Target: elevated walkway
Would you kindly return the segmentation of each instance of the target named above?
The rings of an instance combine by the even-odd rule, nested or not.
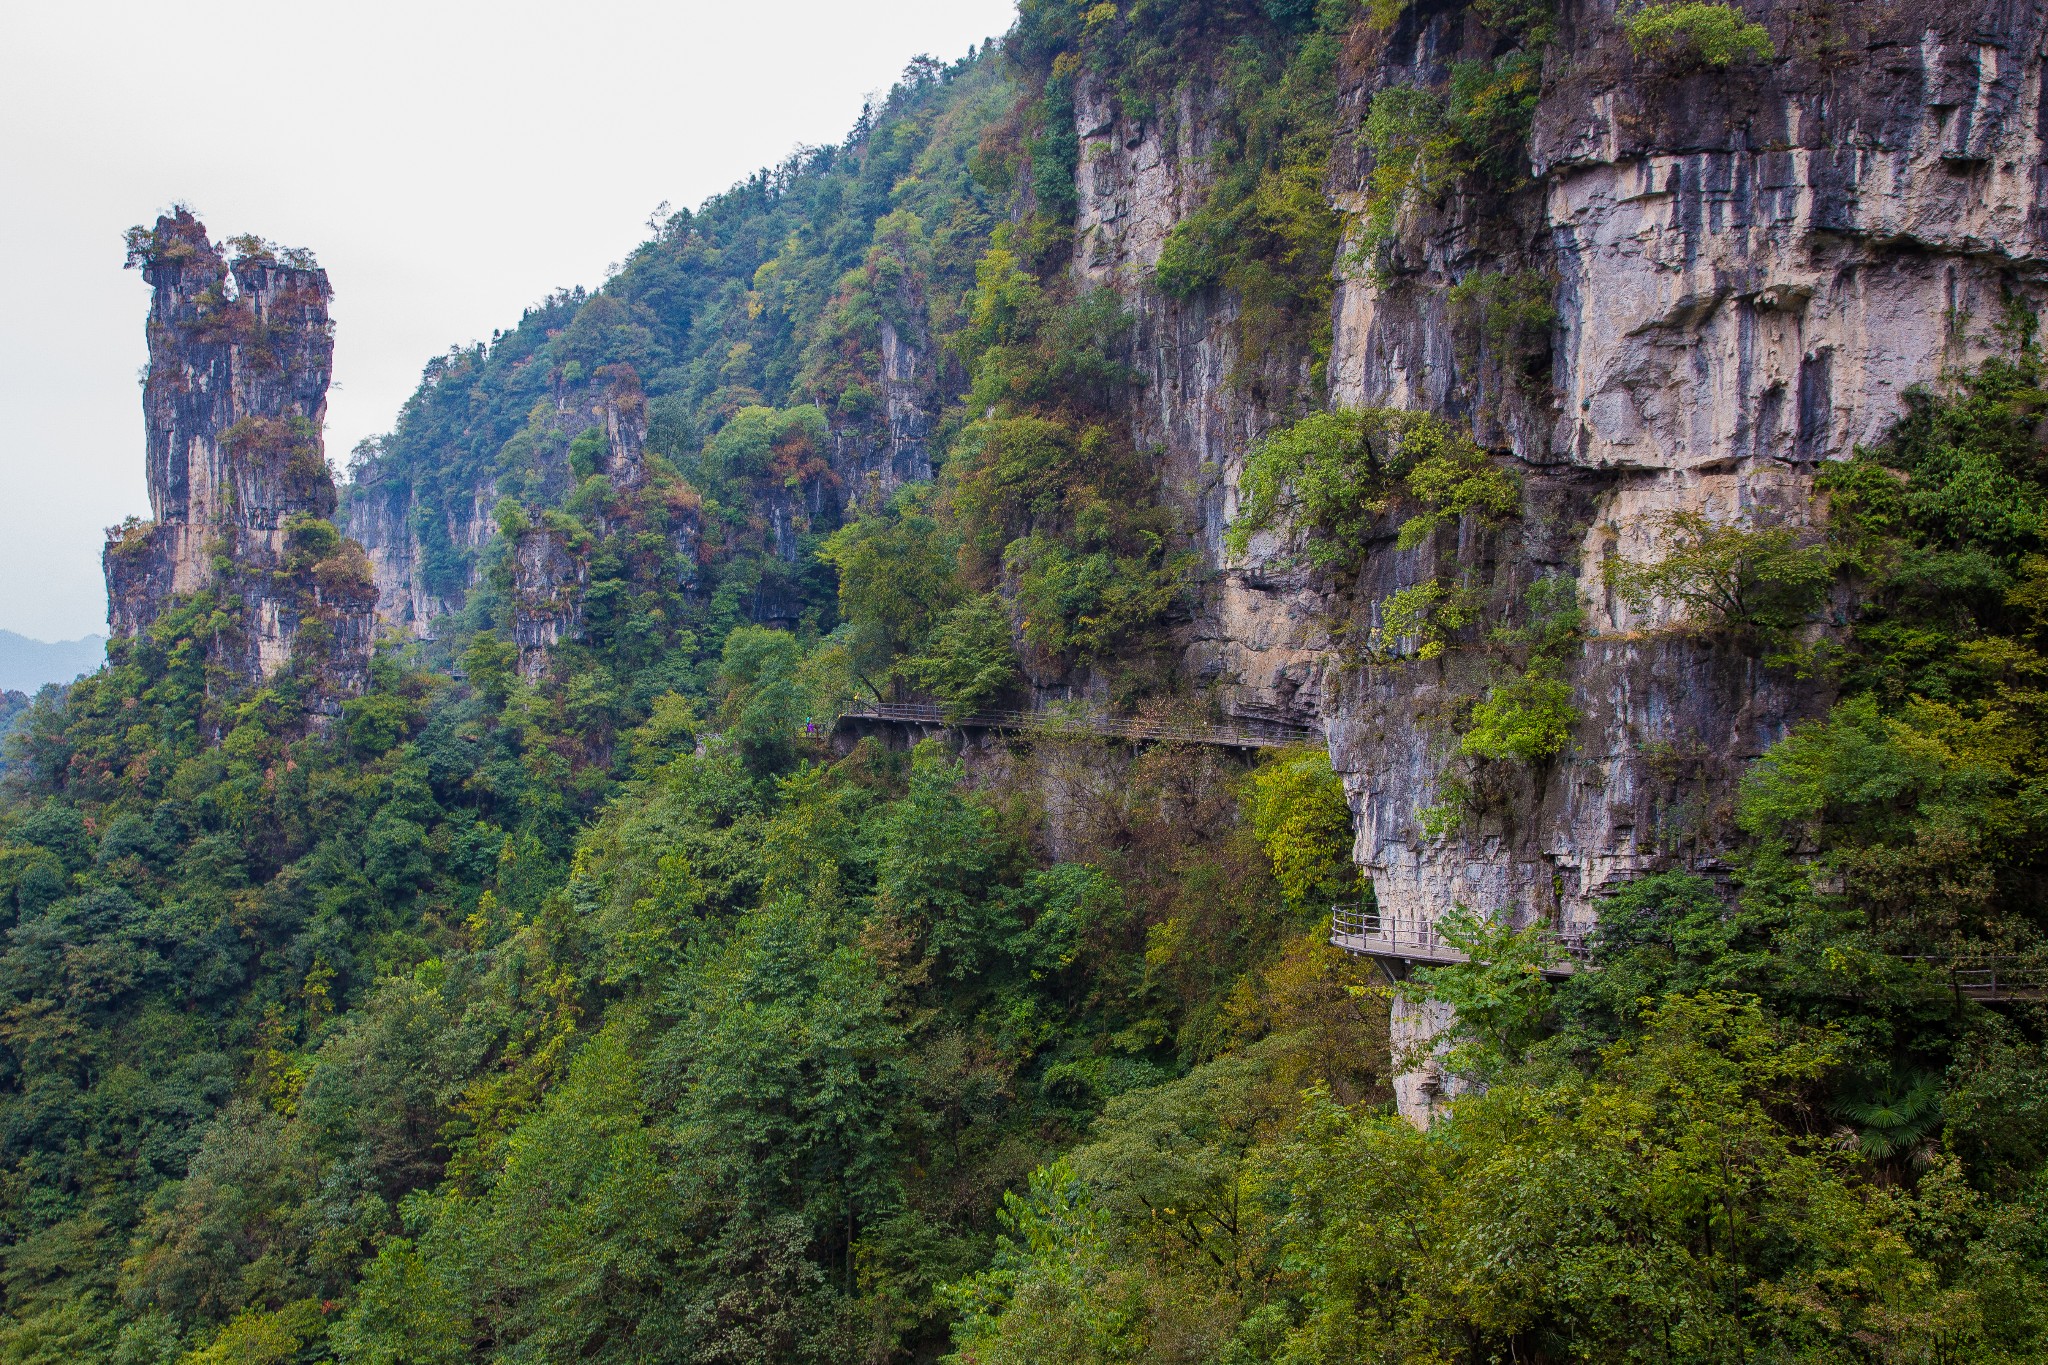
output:
[[[838,716],[838,723],[859,722],[910,725],[936,730],[946,729],[1089,735],[1142,743],[1187,743],[1238,749],[1283,747],[1318,740],[1321,735],[1308,727],[1254,717],[1235,717],[1227,724],[1161,722],[1089,712],[1071,712],[1060,709],[985,712],[949,720],[937,704],[856,702],[848,705]]]
[[[1469,962],[1468,955],[1443,938],[1432,919],[1419,916],[1399,916],[1357,906],[1337,906],[1332,909],[1331,944],[1354,955],[1374,959],[1392,981],[1404,979],[1412,968]],[[1574,973],[1588,955],[1582,934],[1555,936],[1566,957],[1544,975],[1557,980]]]
[[[1988,1003],[2048,1000],[2048,970],[2014,954],[1970,957],[1907,957],[1902,960],[1922,963],[1944,976],[1950,989],[1958,996]]]
[[[1413,968],[1468,962],[1468,955],[1444,939],[1431,919],[1388,915],[1358,906],[1333,906],[1331,944],[1350,953],[1377,961],[1390,980],[1403,980]],[[1906,956],[1898,960],[1924,964],[1940,975],[1956,996],[1987,1003],[2048,1001],[2048,970],[2032,959],[2009,955],[1968,957]],[[1584,934],[1566,934],[1555,937],[1566,957],[1544,975],[1559,980],[1582,968],[1592,969]]]

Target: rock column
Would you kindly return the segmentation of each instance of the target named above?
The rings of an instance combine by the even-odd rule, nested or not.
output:
[[[324,455],[322,428],[334,352],[327,276],[304,252],[280,251],[254,238],[234,239],[226,256],[189,212],[180,209],[130,233],[130,265],[140,269],[154,291],[147,327],[150,361],[144,388],[147,476],[153,518],[111,529],[104,555],[111,633],[118,639],[148,634],[174,602],[211,592],[232,624],[215,639],[215,663],[247,683],[269,680],[289,667],[306,682],[307,705],[324,714],[366,685],[376,591],[364,552],[331,525],[337,495]]]

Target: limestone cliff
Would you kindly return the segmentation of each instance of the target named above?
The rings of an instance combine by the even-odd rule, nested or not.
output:
[[[1529,263],[1557,280],[1554,365],[1541,392],[1499,401],[1499,357],[1463,357],[1445,299],[1456,279],[1502,263],[1477,256],[1478,233],[1500,229],[1455,212],[1413,224],[1391,282],[1358,277],[1341,283],[1332,382],[1338,402],[1424,405],[1462,414],[1521,461],[1532,492],[1522,525],[1489,542],[1472,538],[1379,557],[1347,607],[1355,613],[1428,572],[1434,555],[1487,562],[1503,598],[1543,571],[1574,577],[1591,624],[1573,680],[1583,719],[1570,750],[1547,769],[1514,775],[1512,797],[1456,838],[1421,838],[1415,812],[1438,798],[1428,716],[1459,681],[1450,667],[1363,668],[1329,678],[1323,709],[1359,806],[1359,851],[1387,913],[1431,917],[1457,900],[1583,926],[1602,890],[1662,859],[1713,863],[1721,811],[1740,767],[1823,701],[1817,685],[1632,614],[1602,586],[1603,560],[1654,552],[1661,510],[1692,509],[1717,520],[1810,518],[1814,467],[1875,439],[1899,416],[1903,392],[1981,355],[2011,302],[2038,306],[2042,279],[2039,12],[1981,2],[1930,13],[1889,5],[1768,14],[1779,60],[1673,73],[1633,54],[1604,5],[1567,9],[1531,140],[1533,190],[1516,209]],[[1416,10],[1364,81],[1426,77],[1459,51],[1466,15]]]
[[[1744,765],[1827,700],[1823,684],[1629,608],[1604,587],[1604,562],[1656,554],[1666,511],[1696,511],[1717,522],[1811,520],[1813,470],[1883,433],[1909,388],[1982,356],[2010,306],[2039,307],[2044,284],[2041,12],[1992,0],[1942,6],[1745,7],[1769,28],[1778,57],[1714,70],[1637,55],[1603,0],[1571,0],[1549,44],[1521,190],[1411,203],[1377,261],[1359,248],[1374,159],[1361,128],[1375,92],[1396,84],[1443,90],[1455,61],[1491,58],[1495,41],[1471,6],[1411,4],[1392,29],[1349,48],[1341,92],[1346,124],[1326,189],[1351,224],[1339,266],[1327,390],[1333,406],[1425,408],[1456,418],[1521,472],[1523,517],[1499,531],[1468,524],[1398,551],[1393,518],[1360,573],[1343,581],[1308,572],[1272,537],[1236,564],[1220,548],[1248,446],[1282,416],[1263,395],[1284,391],[1284,374],[1247,383],[1230,298],[1169,299],[1151,283],[1164,241],[1212,177],[1200,80],[1186,81],[1168,117],[1126,118],[1103,83],[1084,76],[1076,98],[1081,170],[1078,275],[1119,286],[1141,319],[1135,362],[1148,378],[1132,418],[1184,492],[1212,571],[1188,654],[1191,672],[1224,686],[1236,710],[1320,719],[1355,806],[1357,858],[1372,880],[1383,921],[1425,928],[1454,904],[1583,931],[1604,891],[1657,866],[1719,867],[1733,785]],[[1580,719],[1563,754],[1537,765],[1457,759],[1452,718],[1484,691],[1492,664],[1474,627],[1438,660],[1391,660],[1363,649],[1386,597],[1445,572],[1481,584],[1491,620],[1513,620],[1529,583],[1551,574],[1575,582],[1589,625],[1568,673]],[[1543,280],[1557,319],[1547,336],[1506,346],[1457,315],[1453,287],[1485,274]],[[1408,1078],[1403,1106],[1422,1112],[1431,1078]]]
[[[516,537],[513,547],[513,629],[522,675],[531,681],[545,672],[552,648],[578,633],[582,619],[581,593],[587,574],[582,558],[559,531],[532,528]]]
[[[420,639],[432,638],[433,621],[461,607],[467,579],[452,586],[436,582],[429,573],[421,540],[421,519],[432,514],[421,508],[416,491],[390,471],[371,447],[357,451],[342,523],[349,537],[364,546],[370,560],[378,596],[376,617],[378,629]],[[492,531],[491,511],[497,497],[494,483],[485,481],[469,491],[457,514],[443,517],[440,529],[451,544],[471,553],[481,549]]]
[[[268,679],[289,667],[306,681],[308,706],[325,713],[366,684],[375,593],[363,553],[331,526],[337,496],[324,456],[322,427],[333,352],[327,276],[303,252],[280,252],[253,238],[236,239],[226,257],[191,213],[181,209],[130,235],[130,262],[153,288],[147,331],[150,361],[144,388],[147,477],[153,519],[112,529],[104,555],[113,635],[125,638],[145,633],[173,602],[200,593],[216,594],[231,621],[216,643],[218,665],[246,682]]]

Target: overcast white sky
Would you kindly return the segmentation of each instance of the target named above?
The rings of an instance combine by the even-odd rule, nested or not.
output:
[[[657,203],[693,206],[800,144],[841,141],[868,94],[885,88],[917,53],[949,60],[1009,26],[1015,0],[790,0],[534,3],[529,0],[364,0],[237,4],[214,0],[0,0],[0,628],[50,640],[103,631],[102,527],[147,512],[139,387],[147,288],[122,266],[122,231],[179,200],[193,205],[216,239],[247,232],[315,251],[336,288],[337,355],[326,442],[339,465],[359,438],[383,432],[428,357],[516,322],[522,309],[558,286],[595,283],[640,240]]]

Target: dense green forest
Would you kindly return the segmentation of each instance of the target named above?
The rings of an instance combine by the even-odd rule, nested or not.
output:
[[[1825,538],[1683,526],[1668,559],[1621,570],[1620,589],[1692,602],[1715,641],[1836,680],[1840,699],[1753,766],[1733,814],[1732,880],[1665,870],[1608,898],[1587,969],[1554,980],[1555,942],[1474,919],[1452,927],[1473,957],[1401,986],[1458,1007],[1449,1060],[1471,1088],[1426,1131],[1393,1113],[1387,984],[1328,943],[1329,905],[1361,895],[1344,790],[1323,751],[1125,745],[1058,728],[1021,738],[973,781],[955,744],[844,744],[811,721],[854,694],[928,697],[954,715],[1021,700],[1027,674],[1092,669],[1120,705],[1199,708],[1174,646],[1198,577],[1190,532],[1130,429],[1125,304],[1073,284],[1074,80],[1092,69],[1128,108],[1165,108],[1189,70],[1224,70],[1216,188],[1169,240],[1156,285],[1173,297],[1232,291],[1246,348],[1326,358],[1339,220],[1320,192],[1335,133],[1338,49],[1390,15],[1352,0],[1028,0],[1004,45],[948,65],[921,59],[851,134],[671,218],[598,292],[555,295],[494,341],[435,360],[380,451],[417,496],[430,581],[465,602],[432,641],[387,648],[333,725],[308,727],[297,677],[237,686],[211,647],[232,614],[203,591],[13,720],[0,817],[0,1362],[913,1361],[2027,1361],[2048,1355],[2048,1065],[2040,1006],[1963,1000],[1922,956],[2042,953],[2048,847],[2048,362],[2017,312],[1994,360],[1916,393],[1888,439],[1824,474]],[[1509,515],[1518,485],[1433,418],[1322,414],[1283,429],[1253,459],[1246,524],[1291,514],[1317,563],[1342,566],[1370,519],[1437,525]],[[876,380],[882,324],[930,337],[950,399],[931,438],[937,476],[862,502],[832,474],[831,443],[882,422]],[[1543,26],[1535,6],[1496,5],[1500,58],[1465,71],[1427,150],[1480,193],[1512,193],[1498,149],[1524,134]],[[583,631],[527,677],[511,639],[511,542],[532,525],[555,530],[588,564]],[[601,385],[646,408],[648,477],[616,488],[543,401],[565,384]],[[496,535],[479,549],[448,538],[448,510],[481,483],[497,490]],[[1373,136],[1396,147],[1412,108],[1389,100]],[[1485,648],[1454,620],[1433,648]]]

